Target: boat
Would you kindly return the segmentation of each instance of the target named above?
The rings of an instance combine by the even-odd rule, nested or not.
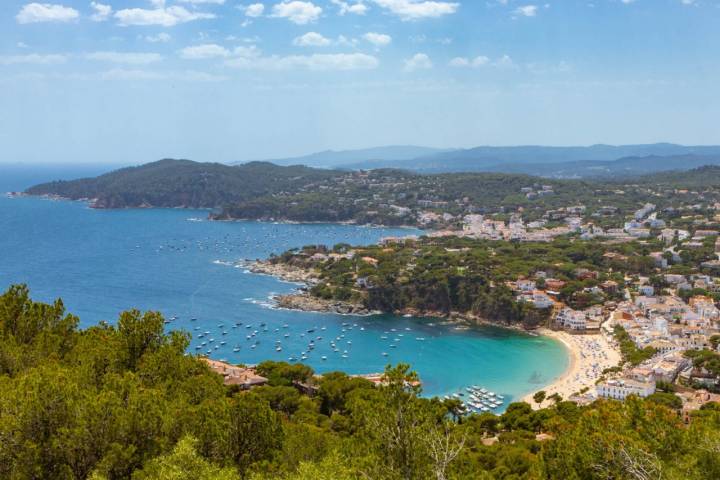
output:
[[[321,359],[322,360],[324,361],[328,359],[327,358],[326,356],[322,356]]]
[[[387,357],[388,355],[388,353],[384,352],[383,351],[382,356]]]

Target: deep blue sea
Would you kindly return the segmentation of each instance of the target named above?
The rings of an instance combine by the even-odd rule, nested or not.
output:
[[[50,301],[61,296],[68,310],[79,316],[83,327],[105,320],[113,322],[123,309],[160,310],[167,318],[178,317],[167,328],[184,329],[193,334],[191,353],[211,352],[210,357],[238,363],[257,363],[265,359],[282,360],[307,352],[307,363],[320,372],[342,370],[351,373],[381,372],[387,363],[408,362],[420,374],[426,395],[444,395],[475,384],[516,399],[559,376],[566,368],[569,360],[563,346],[554,340],[488,327],[460,331],[437,320],[388,316],[360,317],[273,310],[268,298],[276,293],[289,292],[298,286],[232,266],[237,260],[261,258],[307,244],[368,244],[386,236],[416,233],[411,230],[331,225],[300,225],[253,222],[209,222],[205,211],[166,209],[96,211],[79,202],[53,201],[37,198],[8,198],[3,195],[0,199],[0,286],[3,290],[13,283],[27,283],[35,300]],[[99,174],[102,167],[34,168],[0,167],[0,192],[20,190],[40,181]],[[309,340],[314,340],[315,349],[308,350]],[[338,354],[329,345],[334,339]]]

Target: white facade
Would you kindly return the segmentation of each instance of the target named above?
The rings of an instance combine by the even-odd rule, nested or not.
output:
[[[655,393],[656,387],[655,382],[643,382],[627,379],[622,379],[618,380],[612,380],[602,383],[597,386],[597,392],[599,397],[620,400],[624,400],[631,395],[636,395],[643,398]]]

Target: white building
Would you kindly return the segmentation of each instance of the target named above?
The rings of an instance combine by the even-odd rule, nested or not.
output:
[[[655,382],[644,382],[628,379],[619,379],[617,380],[610,380],[597,385],[597,392],[599,397],[620,400],[624,400],[631,395],[636,395],[643,398],[655,393],[656,387]]]

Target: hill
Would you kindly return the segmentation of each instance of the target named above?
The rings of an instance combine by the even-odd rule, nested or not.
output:
[[[611,161],[579,161],[555,163],[494,165],[487,168],[486,171],[500,171],[510,173],[521,173],[549,178],[604,178],[611,179],[620,177],[627,179],[656,172],[686,170],[708,165],[720,165],[720,155],[705,155],[688,154],[665,156],[654,155],[642,157],[626,157]]]
[[[703,188],[712,187],[717,188],[720,184],[720,165],[707,165],[700,167],[685,171],[667,171],[645,176],[638,179],[645,183],[649,183],[664,187],[685,189],[696,188]]]
[[[309,168],[304,166],[293,166],[283,167],[264,162],[254,162],[237,166],[231,166],[214,163],[199,163],[187,160],[166,159],[140,166],[120,169],[97,177],[68,181],[56,181],[31,187],[25,192],[32,195],[56,195],[71,199],[94,199],[93,206],[100,208],[118,208],[152,206],[157,207],[179,207],[212,208],[243,201],[263,195],[282,192],[293,192],[314,182],[338,176],[339,172]]]
[[[587,147],[520,146],[514,147],[482,147],[438,153],[403,161],[367,161],[345,165],[346,168],[360,169],[377,168],[403,168],[424,173],[469,172],[485,171],[489,172],[522,173],[552,177],[578,178],[608,175],[630,174],[634,175],[670,169],[684,168],[684,161],[690,158],[696,160],[689,168],[706,164],[720,163],[720,146],[687,146],[660,143],[662,144],[616,146],[606,145],[595,145]]]
[[[395,145],[391,146],[376,147],[363,149],[335,151],[329,150],[298,157],[271,159],[265,161],[278,165],[304,165],[314,167],[328,168],[343,167],[348,164],[370,161],[375,161],[383,163],[390,163],[450,151],[436,148],[416,146]]]

